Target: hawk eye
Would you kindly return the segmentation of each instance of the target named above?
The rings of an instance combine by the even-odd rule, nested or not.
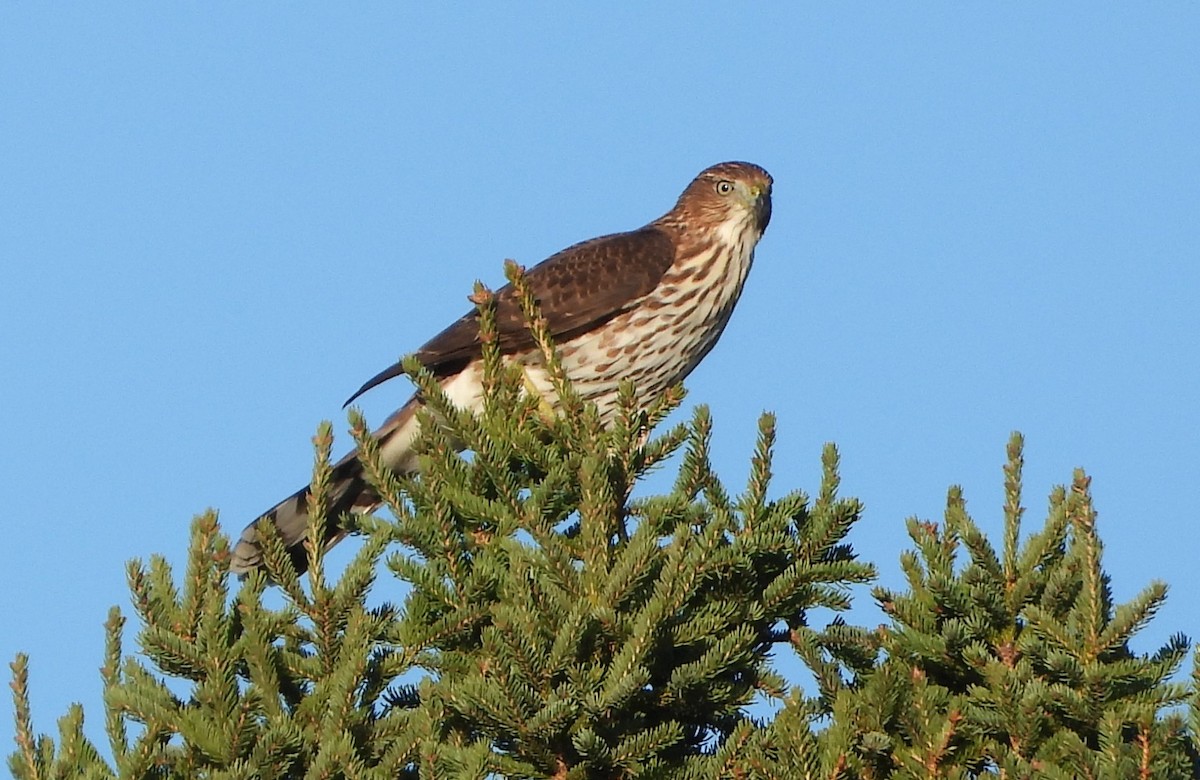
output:
[[[716,183],[716,191],[722,195],[728,195],[733,191],[734,187],[732,182],[727,180],[722,180]]]

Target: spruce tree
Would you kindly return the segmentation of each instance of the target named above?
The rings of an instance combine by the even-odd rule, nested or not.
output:
[[[701,406],[687,422],[661,429],[683,396],[677,389],[648,409],[636,409],[627,386],[616,422],[608,426],[572,392],[518,268],[508,267],[562,403],[554,411],[524,392],[520,369],[504,366],[495,347],[490,293],[478,287],[487,381],[485,409],[479,417],[456,410],[418,364],[405,367],[429,402],[422,427],[420,478],[401,478],[384,468],[365,420],[351,412],[351,431],[388,512],[375,517],[325,518],[332,428],[318,430],[310,517],[353,524],[363,543],[339,577],[327,577],[318,522],[309,541],[309,571],[298,577],[271,523],[261,525],[265,569],[236,584],[228,576],[229,541],[211,512],[195,519],[186,570],[179,575],[161,558],[130,563],[128,574],[138,625],[136,655],[124,652],[125,617],[112,609],[103,667],[108,755],[84,738],[78,705],[59,721],[59,738],[35,734],[27,694],[27,658],[13,662],[18,745],[8,762],[16,778],[856,778],[1195,777],[1200,707],[1200,658],[1190,684],[1171,682],[1189,648],[1180,635],[1150,657],[1133,654],[1128,642],[1162,604],[1166,588],[1156,582],[1126,606],[1113,604],[1086,475],[1053,493],[1044,527],[1022,536],[1021,438],[1009,444],[1004,537],[998,550],[969,516],[960,490],[951,489],[943,523],[909,521],[914,548],[902,556],[907,588],[873,590],[891,625],[870,630],[836,619],[814,626],[814,610],[839,614],[875,575],[847,543],[862,506],[839,495],[838,451],[827,446],[815,498],[798,491],[771,499],[774,419],[763,415],[745,486],[736,496],[715,474],[710,461],[711,419]],[[808,692],[778,673],[775,652],[792,649],[814,675]],[[634,497],[639,479],[673,463],[678,475],[667,495]],[[403,603],[380,601],[372,588],[379,576],[404,582]],[[767,722],[750,716],[747,706],[761,696],[778,701],[777,714]]]

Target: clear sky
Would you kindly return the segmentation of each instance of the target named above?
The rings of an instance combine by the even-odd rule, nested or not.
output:
[[[843,490],[867,505],[850,541],[897,588],[906,516],[940,520],[947,486],[962,483],[975,518],[1000,542],[1004,446],[1012,429],[1027,434],[1027,522],[1040,525],[1050,489],[1081,465],[1091,472],[1116,595],[1127,600],[1155,577],[1171,584],[1171,599],[1135,647],[1149,652],[1177,630],[1200,637],[1200,539],[1194,491],[1200,471],[1200,4],[913,5],[841,3],[824,7],[673,4],[491,5],[467,11],[355,3],[355,10],[288,4],[4,4],[0,12],[0,472],[0,658],[30,652],[36,725],[47,732],[73,699],[85,703],[89,734],[102,739],[102,623],[109,605],[129,606],[124,562],[157,553],[183,561],[190,518],[211,505],[233,532],[308,479],[311,435],[322,418],[346,427],[340,403],[366,379],[465,311],[473,279],[499,284],[504,257],[531,264],[582,238],[636,227],[663,213],[698,170],[724,159],[750,159],[775,175],[775,213],[740,305],[720,344],[690,379],[688,403],[712,406],[719,468],[734,488],[744,480],[760,410],[779,414],[776,491],[817,488],[821,444],[834,440],[843,452]],[[408,395],[402,379],[371,392],[362,407],[377,422]],[[853,619],[871,626],[884,620],[863,589]],[[11,708],[0,708],[0,751],[11,750]]]

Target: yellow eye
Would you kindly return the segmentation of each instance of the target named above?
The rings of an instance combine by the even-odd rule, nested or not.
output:
[[[721,195],[728,195],[733,192],[734,186],[732,182],[727,180],[722,180],[717,182],[716,187],[716,191]]]

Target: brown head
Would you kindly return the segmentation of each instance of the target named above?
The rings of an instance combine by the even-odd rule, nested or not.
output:
[[[766,170],[755,164],[744,162],[723,162],[705,169],[686,188],[673,209],[657,222],[681,226],[695,226],[723,232],[728,236],[750,234],[751,241],[757,241],[766,229],[771,216],[771,202],[772,178]]]

